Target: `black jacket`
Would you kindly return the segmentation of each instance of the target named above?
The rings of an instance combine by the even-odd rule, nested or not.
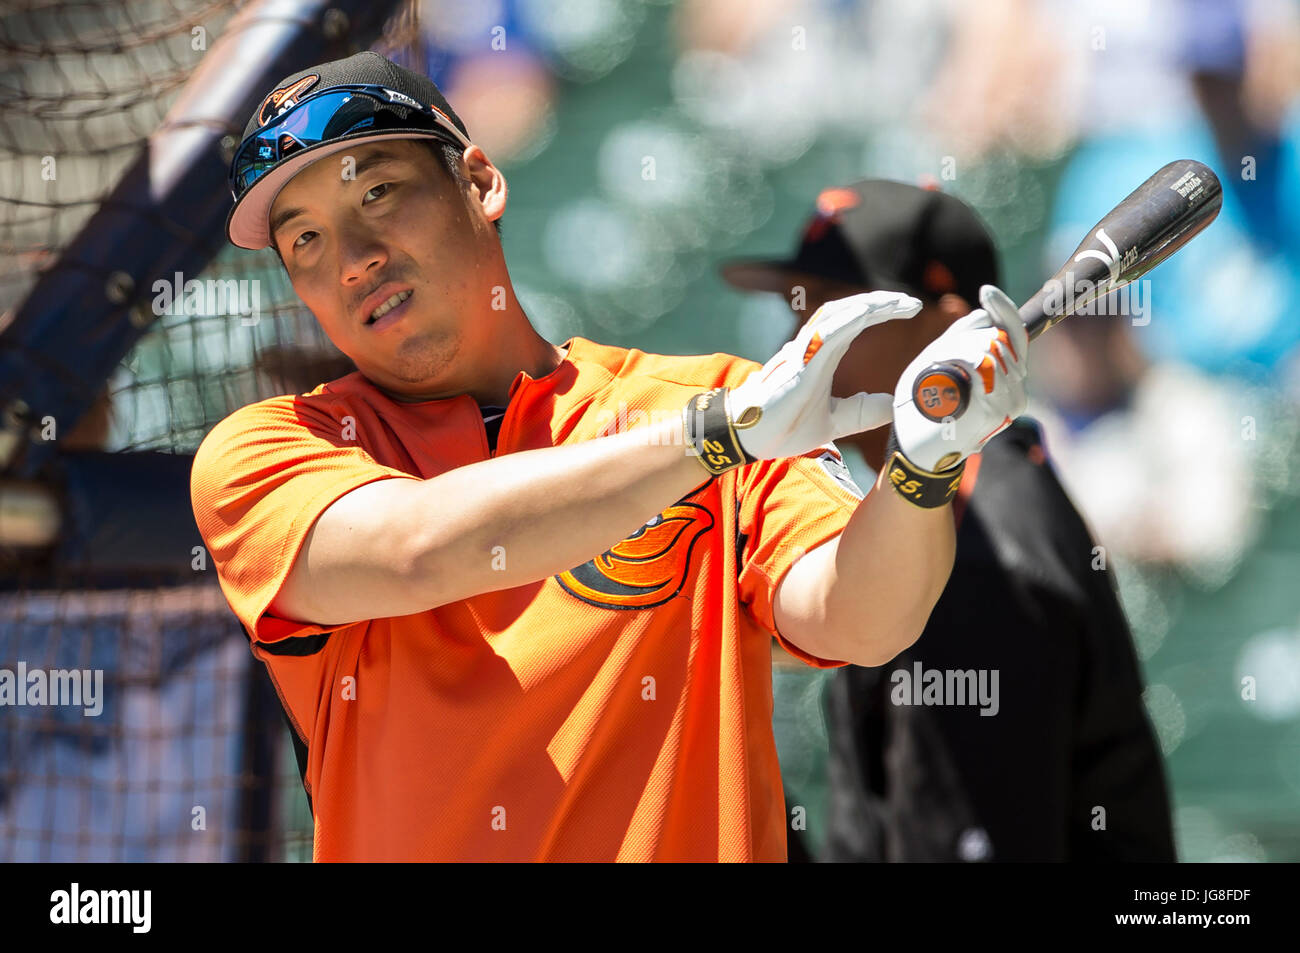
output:
[[[987,444],[954,509],[958,520],[956,559],[951,578],[917,644],[881,668],[845,667],[831,677],[827,697],[830,798],[825,860],[1073,860],[1174,861],[1175,855],[1163,762],[1142,703],[1141,674],[1109,564],[1045,460],[1038,425],[1023,418]],[[982,671],[995,704],[957,703],[960,679],[946,673]],[[918,665],[933,689],[937,669],[950,689],[940,705],[900,704],[924,698],[913,682]]]

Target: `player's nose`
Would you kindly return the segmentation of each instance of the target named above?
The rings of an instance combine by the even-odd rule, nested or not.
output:
[[[348,287],[370,280],[366,277],[370,271],[383,267],[389,261],[385,245],[377,234],[366,229],[350,229],[340,233],[338,244],[339,268],[342,283]]]

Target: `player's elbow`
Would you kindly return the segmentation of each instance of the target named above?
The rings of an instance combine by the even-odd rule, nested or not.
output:
[[[919,640],[946,585],[951,565],[945,568],[935,566],[933,577],[917,580],[910,590],[900,587],[878,598],[866,608],[857,603],[836,605],[826,616],[828,627],[843,633],[834,637],[843,646],[843,659],[864,667],[877,667],[887,664]]]
[[[880,667],[888,664],[918,640],[924,628],[925,619],[918,623],[904,624],[885,631],[874,633],[858,633],[858,636],[847,649],[845,661],[864,667]]]
[[[332,503],[313,523],[271,608],[277,616],[322,625],[343,625],[361,621],[414,614],[440,604],[436,580],[424,575],[423,551],[425,535],[421,530],[421,515],[429,509],[423,480],[383,479],[356,488]]]
[[[898,586],[887,592],[877,592],[875,598],[866,601],[856,600],[845,602],[832,600],[825,616],[825,623],[831,634],[827,636],[841,646],[839,658],[864,667],[878,667],[887,664],[919,640],[946,585],[951,564],[946,567],[934,566],[932,576],[913,580],[912,588]]]

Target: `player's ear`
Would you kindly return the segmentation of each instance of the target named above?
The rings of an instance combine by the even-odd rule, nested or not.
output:
[[[480,206],[488,221],[496,221],[504,213],[507,199],[507,185],[504,175],[490,160],[479,146],[471,144],[465,151],[462,157],[469,182],[471,196]]]

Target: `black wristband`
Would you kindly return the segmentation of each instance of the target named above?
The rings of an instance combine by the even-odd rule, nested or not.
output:
[[[964,458],[957,466],[938,472],[928,471],[918,467],[906,458],[901,451],[894,431],[891,425],[886,451],[885,478],[900,496],[916,506],[924,508],[935,508],[943,506],[951,502],[961,483],[965,465]]]
[[[694,454],[709,473],[718,475],[736,467],[756,461],[742,447],[726,409],[726,388],[717,388],[693,396],[683,409],[684,434],[688,450]]]

